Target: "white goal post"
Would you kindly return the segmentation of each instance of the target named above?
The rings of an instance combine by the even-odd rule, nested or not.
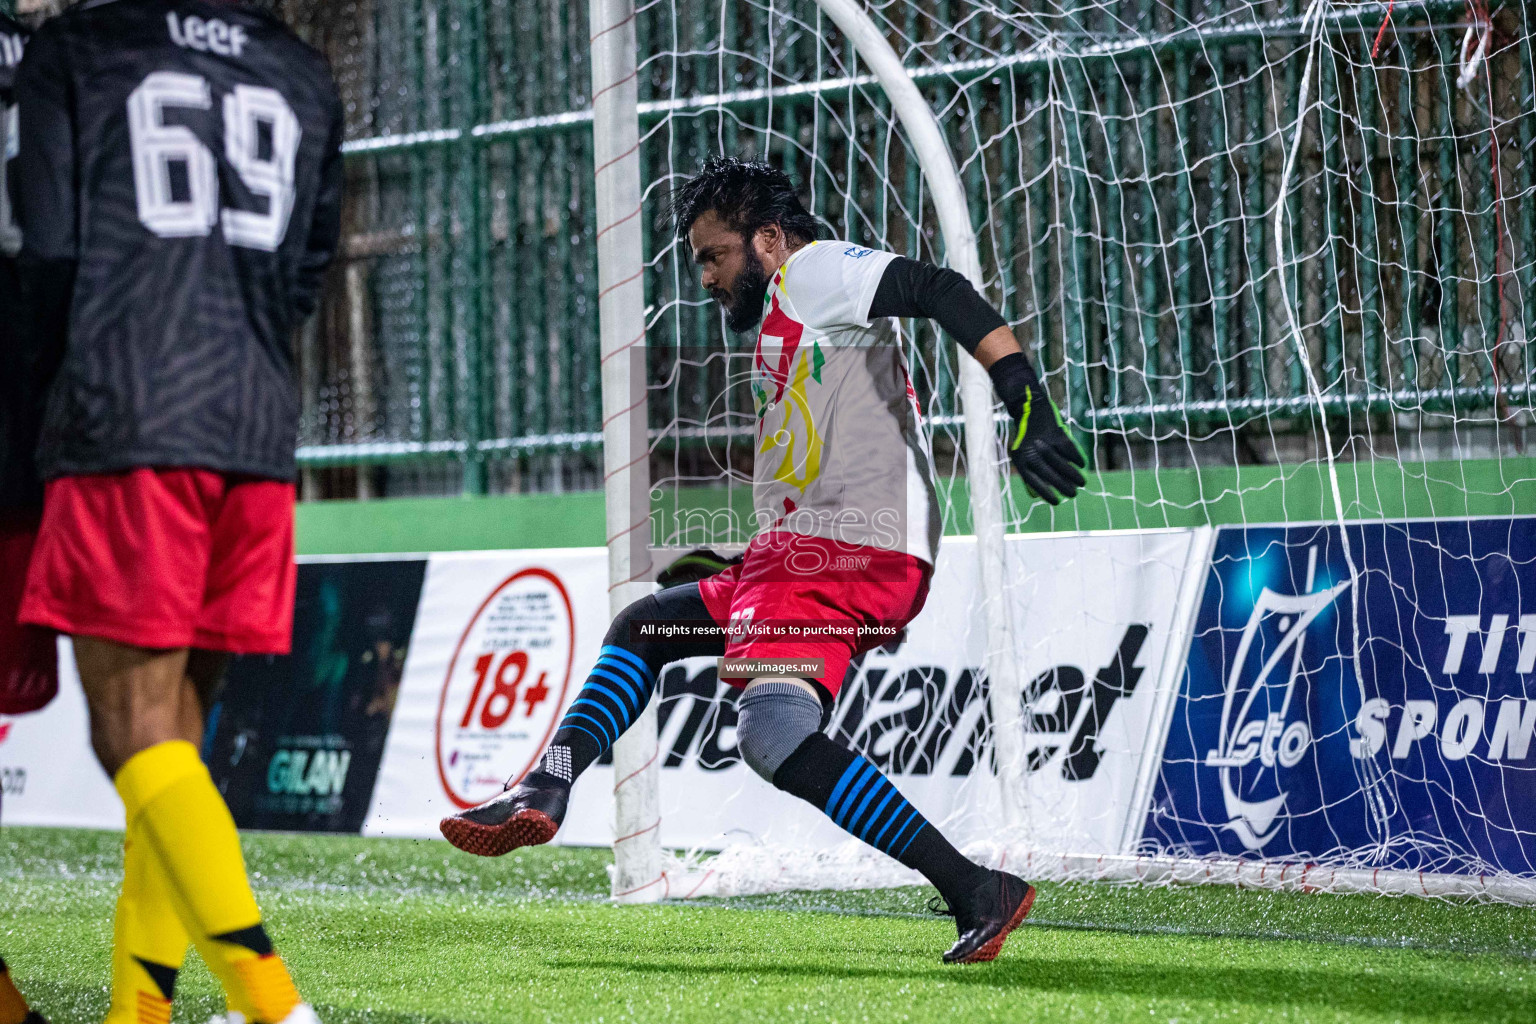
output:
[[[613,615],[654,589],[648,581],[654,574],[647,558],[649,485],[646,402],[645,315],[635,41],[633,0],[591,0],[591,30],[595,195],[596,199],[604,459],[610,610]],[[657,755],[656,699],[652,700],[614,746],[615,809],[613,898],[621,902],[649,902],[662,898]]]
[[[1015,789],[1024,760],[1020,738],[1020,695],[1022,691],[1014,656],[1013,631],[1004,596],[1004,532],[994,394],[988,375],[977,362],[957,347],[971,511],[976,535],[986,636],[987,668],[998,770],[1003,786],[1005,814],[1011,815],[1020,805]],[[949,263],[980,291],[986,290],[971,210],[952,155],[934,114],[884,35],[854,0],[818,0],[820,6],[846,35],[880,83],[906,132],[922,173],[931,190]]]

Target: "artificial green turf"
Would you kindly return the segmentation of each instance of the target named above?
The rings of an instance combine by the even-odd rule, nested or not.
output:
[[[489,861],[466,857],[438,842],[247,834],[248,861],[270,928],[303,990],[329,1024],[528,1021],[873,1021],[1349,1021],[1530,1021],[1536,1012],[1536,912],[1520,908],[1405,899],[1082,885],[1043,885],[1036,911],[994,964],[954,969],[937,962],[953,935],[952,924],[922,912],[926,890],[797,894],[645,907],[615,907],[605,903],[607,851],[543,848]],[[111,913],[120,862],[120,835],[97,832],[10,829],[0,832],[0,947],[32,1001],[57,1024],[99,1021],[106,1007]],[[177,1020],[201,1022],[220,1008],[213,981],[193,957],[178,989]]]

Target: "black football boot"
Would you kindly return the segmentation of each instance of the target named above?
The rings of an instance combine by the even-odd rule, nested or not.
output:
[[[1036,894],[1035,888],[1021,878],[995,869],[960,905],[949,907],[956,919],[959,940],[942,956],[945,963],[958,964],[987,962],[996,958],[1009,934],[1022,923],[1032,907]]]
[[[566,813],[570,784],[555,776],[536,770],[501,794],[478,805],[442,819],[440,829],[445,838],[458,849],[480,856],[500,856],[516,848],[547,843],[554,837]]]

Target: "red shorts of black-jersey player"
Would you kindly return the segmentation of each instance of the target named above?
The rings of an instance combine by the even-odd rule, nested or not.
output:
[[[294,484],[270,480],[234,477],[204,469],[138,469],[122,473],[60,477],[47,483],[44,511],[22,601],[20,620],[67,633],[151,649],[194,648],[240,654],[284,654],[290,650],[296,573],[294,561]]]

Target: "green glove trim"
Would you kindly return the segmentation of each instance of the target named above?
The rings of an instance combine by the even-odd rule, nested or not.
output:
[[[1016,436],[1010,446],[1010,451],[1016,451],[1022,443],[1026,435],[1032,403],[1033,389],[1029,389],[1025,393],[1024,401],[1019,419],[1019,424]]]

